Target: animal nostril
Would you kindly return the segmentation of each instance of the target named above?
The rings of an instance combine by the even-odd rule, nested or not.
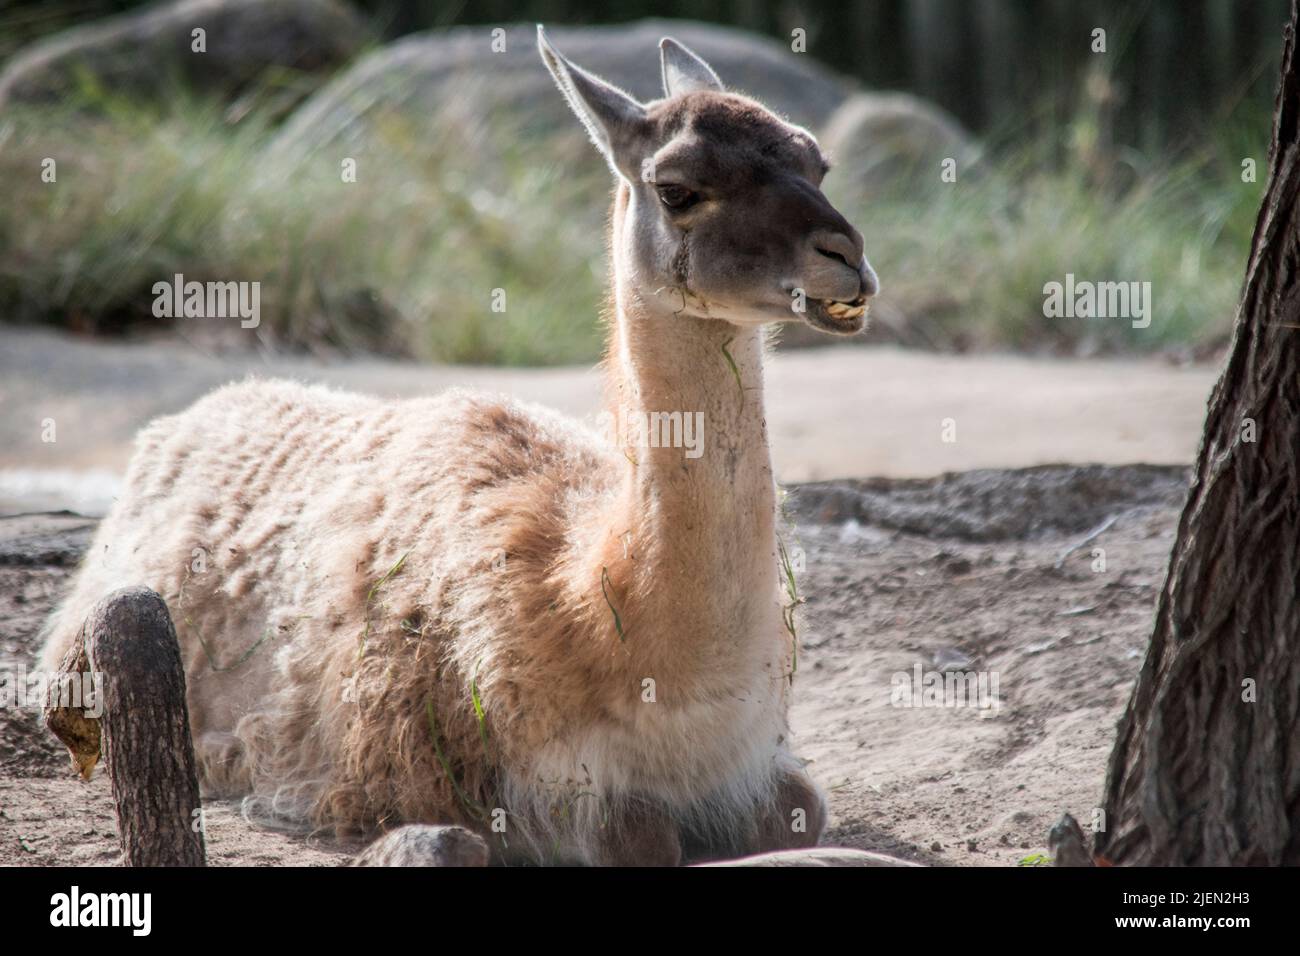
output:
[[[847,267],[853,268],[844,255],[838,252],[821,247],[816,247],[816,251],[823,256],[833,259],[841,263]]]
[[[860,281],[861,295],[866,298],[871,298],[875,296],[879,293],[880,286],[878,278],[873,269],[864,260],[862,269],[860,271]]]

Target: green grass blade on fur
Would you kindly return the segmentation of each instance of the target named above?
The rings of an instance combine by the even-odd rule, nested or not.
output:
[[[366,644],[370,630],[370,610],[374,603],[375,597],[381,588],[394,576],[399,573],[411,551],[407,550],[398,560],[368,591],[365,602],[365,618],[363,630],[360,639],[358,651],[358,657],[364,655]]]
[[[471,681],[471,697],[481,740],[486,754],[488,748],[488,734],[485,721],[485,715],[478,689],[478,672],[481,661],[476,663],[474,676]]]
[[[721,350],[728,364],[737,384],[739,394],[742,404],[744,400],[744,390],[738,366],[728,348],[734,338],[729,338],[721,345]]]
[[[792,667],[787,679],[792,682],[798,668],[798,652],[799,646],[795,618],[796,609],[806,601],[799,594],[792,562],[782,537],[778,535],[778,547],[783,583],[790,602],[782,607],[783,622],[792,639]]]
[[[613,615],[615,627],[618,635],[621,642],[625,641],[625,635],[620,615],[609,594],[607,587],[612,589],[612,584],[606,567],[602,567],[601,587],[604,598]]]
[[[469,812],[481,822],[486,822],[488,818],[487,810],[471,798],[461,786],[441,748],[439,733],[432,700],[426,700],[427,717],[436,757],[457,797]]]

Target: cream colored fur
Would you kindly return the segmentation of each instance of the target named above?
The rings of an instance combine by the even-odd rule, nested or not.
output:
[[[103,523],[52,629],[44,666],[53,669],[93,603],[114,588],[140,582],[162,593],[172,611],[186,664],[191,720],[206,788],[213,794],[251,794],[259,811],[349,830],[412,820],[481,824],[470,806],[506,810],[504,844],[540,855],[588,859],[587,838],[620,794],[634,793],[667,801],[684,820],[734,828],[727,815],[751,811],[777,767],[791,764],[781,746],[790,639],[781,626],[771,548],[756,582],[735,537],[690,543],[690,560],[671,562],[672,544],[650,539],[655,520],[677,520],[670,503],[652,503],[645,523],[627,520],[619,500],[635,467],[593,434],[542,409],[459,393],[394,404],[285,382],[252,382],[221,388],[176,417],[160,419],[141,432],[122,498]],[[601,588],[603,566],[625,631],[621,641]],[[474,714],[472,682],[485,711],[486,749]],[[770,529],[770,487],[752,516]],[[458,797],[437,756],[440,749],[466,798]],[[717,574],[697,577],[701,562],[722,558]],[[655,679],[655,703],[641,702],[646,677]],[[439,738],[436,746],[426,708],[432,704]]]

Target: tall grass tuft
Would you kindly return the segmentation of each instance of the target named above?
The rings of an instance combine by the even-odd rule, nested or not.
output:
[[[838,194],[832,173],[826,188],[864,233],[869,257],[882,279],[881,314],[897,314],[903,341],[945,349],[1009,348],[1062,353],[1137,352],[1183,347],[1195,350],[1213,347],[1227,335],[1238,296],[1263,183],[1243,181],[1243,158],[1254,158],[1260,181],[1265,174],[1269,124],[1267,115],[1240,118],[1204,141],[1158,156],[1096,147],[1086,111],[1055,139],[1028,142],[1005,134],[987,148],[985,159],[973,169],[959,172],[957,183],[941,183],[936,166],[933,185],[920,194],[866,197]],[[1151,326],[1140,329],[1121,319],[1049,318],[1044,315],[1045,283],[1063,282],[1069,272],[1078,280],[1151,282]]]
[[[517,135],[517,121],[492,115],[463,128],[394,110],[367,124],[363,143],[303,155],[268,149],[276,128],[256,109],[238,120],[219,104],[179,94],[161,108],[121,102],[88,88],[96,109],[10,110],[0,121],[0,180],[9,186],[0,208],[0,320],[46,322],[95,332],[151,321],[152,285],[181,272],[188,280],[261,282],[261,327],[242,334],[264,345],[400,354],[427,360],[492,364],[588,362],[599,352],[608,179],[602,164],[586,151],[584,163],[532,135]],[[1226,124],[1209,140],[1164,158],[1115,151],[1099,163],[1091,117],[1084,115],[1052,144],[1004,136],[990,147],[980,168],[961,172],[958,182],[904,195],[843,196],[833,170],[825,188],[861,230],[885,289],[878,311],[906,342],[941,349],[1008,348],[1089,353],[1213,345],[1230,327],[1262,184],[1241,182],[1241,159],[1251,156],[1266,169],[1267,115]],[[1093,281],[1151,281],[1155,313],[1150,329],[1134,329],[1125,321],[1045,319],[1043,286],[1068,274]],[[45,158],[57,161],[57,183],[40,181]],[[341,162],[357,159],[356,182],[343,182]]]
[[[218,104],[179,98],[159,113],[126,104],[99,105],[96,116],[70,107],[58,114],[9,112],[0,125],[0,178],[15,186],[0,206],[0,319],[56,324],[100,332],[151,320],[152,285],[180,273],[188,280],[261,282],[261,326],[252,334],[265,344],[388,352],[441,361],[513,364],[588,361],[597,355],[600,341],[598,306],[604,271],[601,209],[593,216],[579,194],[592,192],[592,184],[526,153],[493,156],[505,187],[475,183],[460,142],[430,142],[407,122],[384,123],[370,138],[353,182],[343,182],[341,154],[283,158],[266,149],[273,130],[255,114],[232,125]],[[42,161],[55,160],[57,181],[41,182]]]

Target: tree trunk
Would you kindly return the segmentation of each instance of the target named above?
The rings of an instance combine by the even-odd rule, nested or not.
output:
[[[1297,3],[1293,0],[1277,97],[1267,190],[1256,225],[1228,363],[1213,392],[1191,487],[1183,510],[1146,660],[1119,730],[1106,781],[1104,829],[1098,832],[1093,849],[1104,862],[1127,865],[1271,865],[1300,863],[1300,523],[1300,77],[1295,59]]]
[[[185,681],[177,638],[163,598],[147,588],[128,588],[114,592],[96,604],[64,658],[50,692],[45,714],[47,725],[69,747],[75,768],[88,780],[102,752],[105,756],[113,790],[124,863],[130,866],[204,866],[205,846],[199,813],[201,805],[185,696]],[[70,689],[87,685],[93,677],[95,699],[84,699]]]

